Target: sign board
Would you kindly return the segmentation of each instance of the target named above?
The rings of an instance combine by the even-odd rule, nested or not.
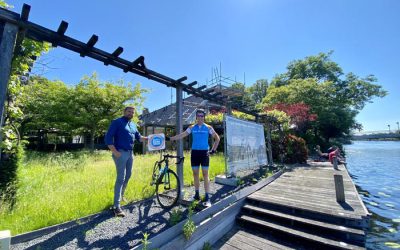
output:
[[[148,150],[150,151],[161,150],[165,149],[165,135],[162,133],[158,134],[152,134],[148,136]]]
[[[236,176],[238,172],[257,168],[268,164],[266,150],[264,131],[264,127],[260,124],[253,122],[246,121],[231,117],[232,116],[225,115],[224,119],[225,129],[225,148],[227,175],[231,175]]]

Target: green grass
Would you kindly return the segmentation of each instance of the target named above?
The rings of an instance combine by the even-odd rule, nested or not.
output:
[[[23,165],[18,171],[19,186],[17,196],[17,202],[14,208],[10,211],[4,203],[0,204],[0,230],[11,230],[13,235],[23,233],[86,216],[107,209],[112,206],[113,190],[116,174],[115,167],[109,151],[97,151],[93,153],[85,151],[70,153],[46,153],[28,152]],[[150,186],[153,163],[159,159],[159,154],[135,155],[132,177],[126,191],[126,197],[130,202],[144,199],[154,195],[155,186]],[[225,171],[223,154],[210,157],[210,180]],[[184,167],[184,185],[193,185],[193,179],[190,164],[190,155],[186,151]]]

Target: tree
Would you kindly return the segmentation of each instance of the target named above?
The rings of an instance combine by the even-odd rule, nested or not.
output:
[[[374,84],[378,81],[373,75],[369,75],[365,78],[361,78],[352,73],[348,73],[345,77],[342,68],[330,59],[331,51],[327,54],[321,53],[316,56],[311,56],[304,59],[291,62],[287,68],[287,72],[276,76],[272,81],[266,97],[263,100],[263,108],[268,108],[280,103],[293,104],[302,102],[310,107],[310,112],[317,115],[317,119],[313,126],[314,137],[322,136],[325,140],[325,142],[329,142],[330,138],[347,136],[352,128],[359,128],[361,125],[356,122],[355,117],[362,108],[375,97],[384,97],[387,93],[380,85]]]
[[[140,109],[143,103],[144,99],[142,95],[146,90],[140,88],[139,84],[134,86],[121,80],[116,83],[110,82],[101,82],[95,72],[90,76],[86,76],[75,86],[69,87],[64,83],[60,81],[51,81],[47,79],[39,77],[32,78],[29,84],[25,87],[25,91],[23,96],[24,104],[24,131],[41,129],[50,130],[48,129],[58,130],[70,135],[86,134],[90,136],[90,148],[94,150],[94,137],[104,134],[112,119],[120,115],[124,107],[128,105],[133,105]]]
[[[116,83],[108,82],[101,82],[94,72],[91,76],[86,76],[75,86],[74,91],[69,104],[71,108],[71,122],[74,126],[76,132],[82,132],[90,135],[90,148],[94,150],[94,138],[99,135],[104,134],[112,119],[113,119],[120,115],[124,107],[130,104],[141,110],[144,100],[143,93],[147,92],[147,90],[141,88],[140,84],[136,84],[133,88],[131,83],[126,83],[121,80]]]

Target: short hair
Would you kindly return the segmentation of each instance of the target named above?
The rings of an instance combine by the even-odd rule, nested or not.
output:
[[[197,109],[196,111],[196,115],[200,113],[204,114],[205,116],[206,114],[206,113],[204,109]]]
[[[126,108],[125,106],[124,112],[128,110],[128,109],[132,109],[135,110],[135,107],[131,106],[127,106]]]

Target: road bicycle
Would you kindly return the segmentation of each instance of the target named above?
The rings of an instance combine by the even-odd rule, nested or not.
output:
[[[174,206],[177,202],[180,196],[180,192],[181,190],[179,177],[177,175],[170,167],[170,159],[177,159],[175,164],[177,165],[184,161],[184,157],[182,157],[166,154],[162,154],[159,161],[156,161],[153,168],[152,180],[151,185],[156,185],[156,194],[157,200],[161,207],[168,209]]]

